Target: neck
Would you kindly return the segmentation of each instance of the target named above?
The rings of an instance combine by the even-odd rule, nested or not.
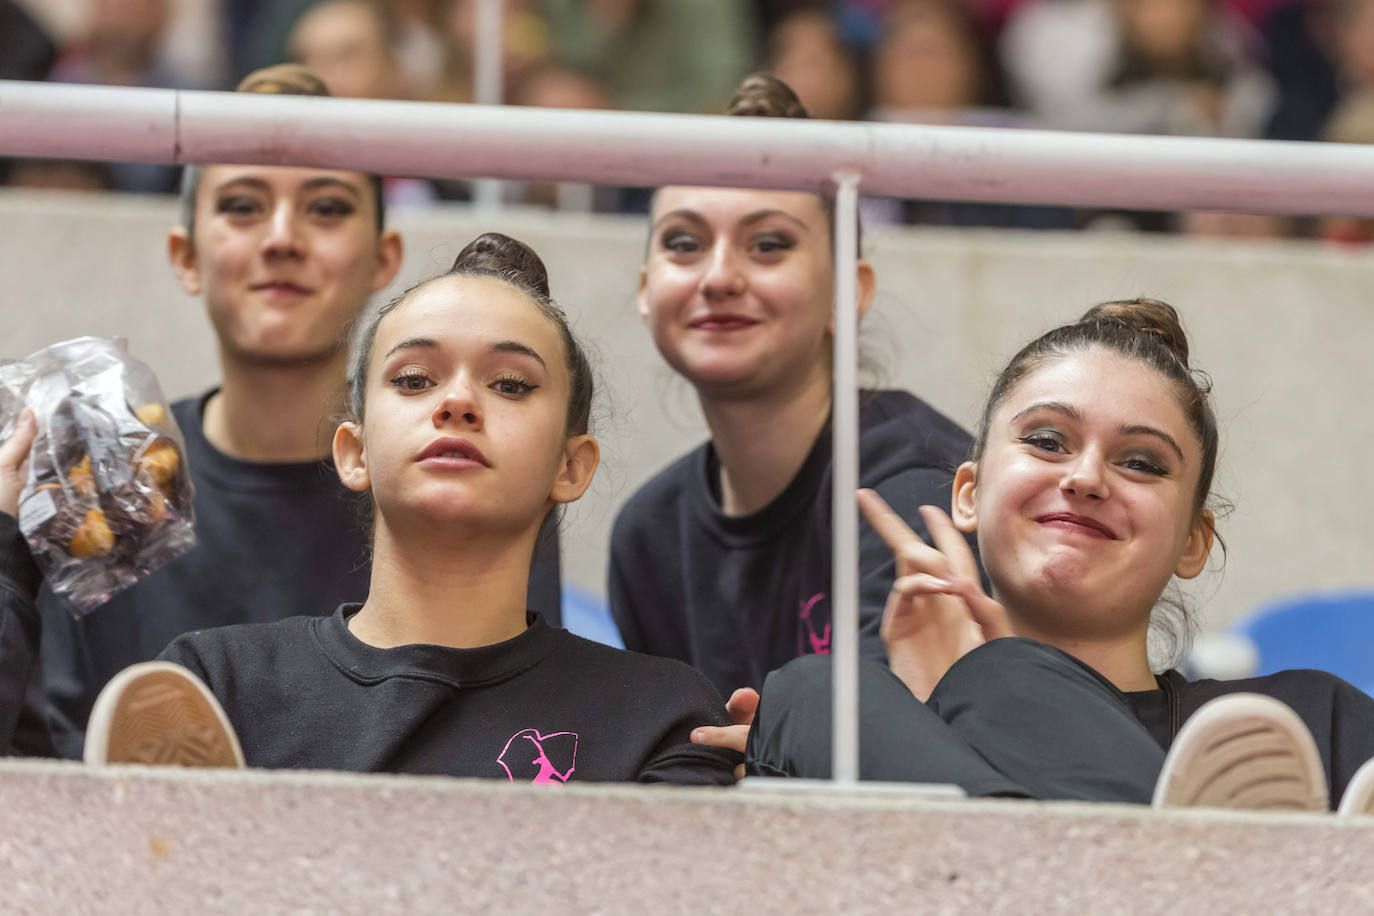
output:
[[[1052,646],[1076,658],[1106,678],[1122,692],[1155,690],[1157,686],[1148,658],[1147,641],[1148,626],[1126,634],[1088,638],[1068,636],[1058,633],[1046,631],[1017,619],[1014,628],[1017,636],[1032,638]]]
[[[361,610],[350,621],[349,630],[363,642],[382,649],[411,644],[427,644],[459,648],[483,647],[511,639],[526,629],[526,596],[529,571],[538,525],[514,538],[497,541],[489,537],[452,538],[452,524],[430,526],[398,538],[378,516],[374,546],[369,597]]]
[[[340,407],[347,356],[345,351],[319,361],[287,365],[248,365],[222,353],[223,384],[205,405],[203,422],[206,437],[217,450],[241,460],[264,462],[300,462],[317,460],[330,455],[335,413]]]
[[[761,509],[778,497],[799,471],[828,418],[831,404],[831,381],[828,371],[814,372],[797,388],[775,394],[736,400],[716,399],[702,394],[701,404],[721,466],[720,485],[722,511],[730,515],[744,515]]]

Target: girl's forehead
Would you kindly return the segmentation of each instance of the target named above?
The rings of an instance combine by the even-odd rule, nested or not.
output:
[[[382,319],[377,335],[375,352],[384,356],[397,342],[412,338],[431,340],[442,346],[458,348],[473,344],[484,346],[503,341],[514,341],[534,349],[551,369],[562,362],[561,339],[553,320],[545,315],[527,294],[499,278],[483,276],[453,276],[437,278],[422,286]]]
[[[1179,401],[1175,384],[1153,366],[1102,347],[1092,348],[1051,357],[1031,370],[1014,386],[996,412],[1003,423],[1040,403],[1068,406],[1085,418],[1105,420],[1115,425],[1146,425],[1170,428],[1182,435],[1191,427]]]

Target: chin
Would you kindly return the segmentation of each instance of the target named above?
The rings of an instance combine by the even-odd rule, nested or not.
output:
[[[319,342],[313,341],[255,341],[251,342],[235,342],[227,348],[238,361],[267,368],[288,367],[329,362],[345,349],[342,341]]]

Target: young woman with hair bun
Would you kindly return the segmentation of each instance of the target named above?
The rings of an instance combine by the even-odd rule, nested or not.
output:
[[[1343,810],[1368,811],[1374,798],[1374,770],[1359,768],[1374,755],[1374,699],[1324,671],[1294,671],[1236,681],[1189,681],[1176,671],[1152,672],[1146,638],[1168,584],[1200,574],[1214,543],[1215,516],[1209,508],[1219,436],[1206,380],[1190,367],[1188,342],[1172,306],[1151,299],[1096,305],[1078,321],[1049,331],[1023,348],[999,375],[984,410],[973,458],[956,473],[950,514],[929,505],[921,510],[936,546],[928,546],[872,492],[860,492],[860,506],[899,558],[882,626],[890,667],[865,662],[861,672],[861,775],[867,779],[952,783],[972,794],[1254,808],[1323,809],[1344,795]],[[769,675],[749,738],[747,764],[753,773],[812,777],[829,775],[829,669],[806,658]],[[985,592],[964,536],[975,533],[991,590]]]
[[[551,296],[543,262],[525,244],[492,232],[466,246],[449,272],[410,289],[368,319],[350,360],[349,415],[332,438],[334,463],[344,487],[371,496],[373,529],[370,584],[364,604],[343,604],[332,615],[199,631],[174,640],[156,662],[133,666],[114,678],[94,706],[85,749],[88,762],[203,763],[445,774],[537,783],[624,781],[729,784],[737,754],[689,743],[689,731],[703,720],[727,722],[722,701],[705,678],[682,663],[612,649],[550,626],[527,606],[527,588],[536,539],[549,512],[582,496],[598,465],[599,449],[587,426],[594,387],[588,361]],[[26,441],[18,434],[0,452],[0,511],[14,514]],[[23,599],[32,572],[13,567],[0,582],[0,610],[10,619],[32,612]],[[10,691],[19,658],[7,650],[0,658],[0,687]]]
[[[831,198],[807,192],[672,186],[658,189],[651,207],[651,238],[640,278],[639,311],[665,361],[695,389],[711,438],[652,478],[628,501],[614,524],[609,579],[610,607],[628,648],[685,660],[706,673],[721,692],[760,685],[768,671],[799,655],[828,653],[831,633],[831,433],[834,259]],[[924,527],[915,509],[923,503],[948,501],[953,469],[967,457],[972,438],[956,424],[908,392],[863,391],[860,416],[860,474],[863,485],[877,490],[919,531]],[[878,622],[894,568],[890,553],[874,532],[864,531],[859,549],[863,654],[882,658]],[[771,76],[756,74],[744,80],[727,113],[755,117],[807,117],[790,88]],[[860,260],[856,276],[861,315],[871,306],[876,284],[872,266]]]

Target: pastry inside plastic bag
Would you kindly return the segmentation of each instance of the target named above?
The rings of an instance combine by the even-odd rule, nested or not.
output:
[[[20,496],[19,525],[52,591],[67,598],[77,616],[103,604],[110,596],[194,546],[191,484],[183,461],[184,443],[150,369],[128,355],[121,340],[81,338],[48,347],[21,361],[0,363],[0,439],[8,436],[23,406],[34,409],[39,429],[30,453],[29,480]]]
[[[102,510],[98,508],[92,508],[86,514],[70,542],[69,551],[73,557],[82,558],[107,556],[114,549],[115,537]]]

